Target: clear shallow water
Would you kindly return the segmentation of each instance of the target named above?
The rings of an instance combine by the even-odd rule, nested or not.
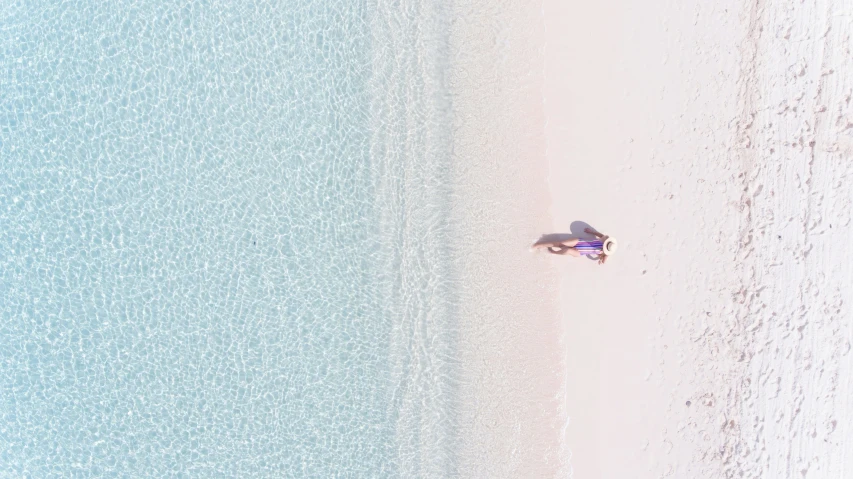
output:
[[[0,393],[0,477],[402,477],[455,474],[454,273],[442,250],[448,237],[450,110],[443,87],[441,12],[369,2],[302,0],[295,2],[116,2],[95,6],[87,2],[19,2],[0,5]]]

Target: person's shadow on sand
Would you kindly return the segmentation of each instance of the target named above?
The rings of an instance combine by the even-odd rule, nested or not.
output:
[[[544,234],[533,244],[537,244],[545,242],[561,242],[576,238],[584,240],[592,240],[597,238],[593,235],[588,233],[584,230],[589,229],[593,231],[598,231],[587,223],[583,221],[573,221],[570,226],[570,233],[558,233]],[[586,256],[587,259],[595,261],[596,259],[590,256]]]

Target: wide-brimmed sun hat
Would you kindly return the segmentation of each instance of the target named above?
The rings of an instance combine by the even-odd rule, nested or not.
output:
[[[613,238],[607,238],[603,243],[602,252],[606,255],[611,255],[615,253],[617,249],[617,241]]]

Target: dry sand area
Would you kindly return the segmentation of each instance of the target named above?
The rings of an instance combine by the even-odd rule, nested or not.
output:
[[[620,252],[603,268],[591,261],[541,254],[560,271],[567,373],[567,438],[574,478],[853,478],[853,258],[853,4],[849,0],[753,1],[668,0],[593,2],[546,0],[542,9],[546,33],[544,98],[546,146],[554,232],[567,232],[585,222],[620,239]]]

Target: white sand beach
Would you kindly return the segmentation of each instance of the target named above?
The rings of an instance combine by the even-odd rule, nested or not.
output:
[[[853,476],[853,383],[853,310],[853,226],[850,221],[853,198],[853,8],[841,0],[800,1],[572,2],[546,0],[542,11],[546,30],[544,100],[553,232],[572,232],[583,221],[620,240],[620,251],[603,268],[590,261],[543,254],[560,270],[567,376],[567,440],[574,478],[837,478]]]
[[[465,372],[460,385],[459,435],[462,440],[458,470],[460,477],[565,477],[568,473],[568,455],[563,438],[565,423],[565,369],[559,307],[559,275],[546,257],[528,252],[532,239],[551,228],[544,129],[545,120],[542,99],[545,36],[540,8],[520,2],[502,3],[483,2],[479,5],[457,5],[451,28],[452,67],[448,78],[454,109],[454,176],[457,180],[452,224],[459,225],[453,250],[456,264],[463,265],[459,279],[459,358]]]
[[[460,442],[455,470],[463,477],[686,478],[838,478],[853,475],[852,422],[853,267],[847,257],[852,244],[853,160],[853,11],[834,0],[792,6],[781,2],[570,2],[547,0],[541,5],[517,3],[456,4],[449,17],[448,70],[435,67],[453,110],[452,234],[457,239],[447,250],[461,270],[451,278],[461,296],[453,306],[458,328],[460,374],[454,418]],[[581,235],[587,225],[619,239],[619,252],[603,267],[590,260],[528,252],[531,241],[545,233]]]

